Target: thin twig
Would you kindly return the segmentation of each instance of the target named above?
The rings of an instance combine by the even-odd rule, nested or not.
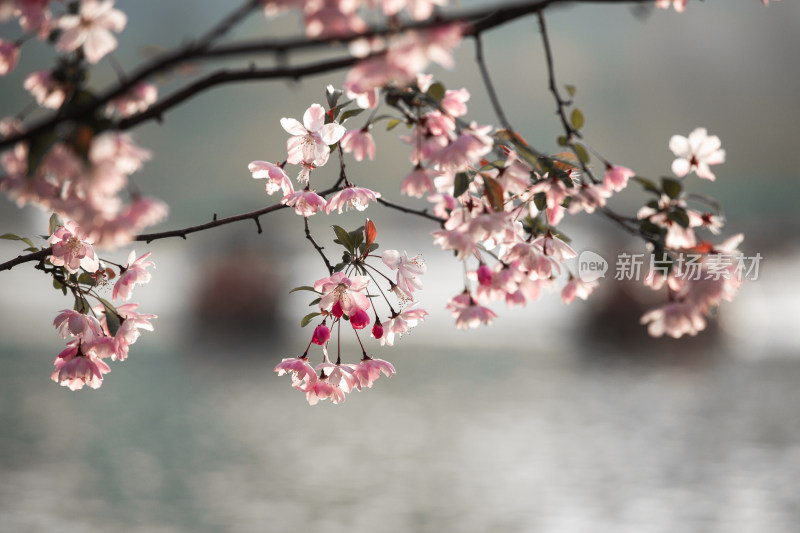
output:
[[[510,132],[514,131],[504,113],[484,60],[482,40],[480,34],[475,34],[474,38],[475,42],[476,58],[484,83],[490,99],[491,104],[500,123],[504,128]]]
[[[412,214],[437,222],[443,227],[446,220],[427,212],[428,209],[416,210],[388,201],[381,197],[377,198],[377,202],[385,206],[405,213]]]
[[[566,116],[566,107],[572,103],[562,99],[558,90],[555,77],[554,64],[550,42],[548,35],[544,14],[540,10],[537,14],[545,55],[549,81],[549,88],[557,104],[557,113],[560,119],[565,135],[566,142],[574,154],[582,169],[594,184],[598,183],[598,181],[581,157],[575,147],[574,138],[582,138],[581,133],[573,128]]]
[[[306,237],[312,244],[322,258],[329,272],[329,275],[333,275],[334,269],[324,252],[324,248],[319,245],[314,239],[310,231],[308,221],[308,217],[304,217],[305,233]]]

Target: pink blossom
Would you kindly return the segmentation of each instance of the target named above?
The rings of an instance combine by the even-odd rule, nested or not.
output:
[[[621,166],[613,165],[608,165],[606,168],[606,172],[604,178],[603,185],[607,191],[619,191],[625,188],[629,179],[635,175],[635,172],[628,168]]]
[[[92,336],[101,336],[104,334],[102,325],[96,318],[78,312],[73,310],[62,310],[54,320],[53,324],[58,330],[61,337],[66,338],[69,336],[90,338]]]
[[[676,11],[680,13],[684,11],[687,4],[688,0],[655,0],[655,7],[663,9],[668,9],[672,5]]]
[[[337,144],[346,131],[344,127],[335,122],[325,124],[325,109],[320,105],[315,103],[306,110],[303,117],[303,124],[292,118],[281,118],[281,124],[285,131],[293,135],[287,142],[287,163],[296,164],[302,162],[313,164],[318,167],[323,165],[327,162],[330,152],[329,145]]]
[[[309,364],[305,356],[299,357],[285,358],[273,369],[280,376],[289,373],[292,377],[292,386],[297,389],[305,392],[311,390],[317,381],[317,376],[313,367]]]
[[[325,324],[321,324],[316,327],[313,333],[312,340],[313,343],[322,346],[330,339],[331,335],[329,328]]]
[[[248,164],[248,168],[254,179],[267,179],[266,188],[266,192],[271,195],[281,189],[284,196],[294,193],[294,190],[291,181],[281,166],[265,161],[254,161]]]
[[[76,273],[80,268],[93,273],[99,269],[99,260],[92,245],[92,240],[87,238],[79,226],[73,221],[69,221],[63,226],[59,226],[49,238],[47,242],[52,244],[52,254],[49,261],[55,266],[64,266],[69,273]]]
[[[325,199],[318,195],[313,190],[305,189],[286,195],[281,201],[281,203],[288,206],[292,206],[297,214],[306,217],[311,216],[326,207],[326,203]]]
[[[393,346],[395,334],[401,336],[415,326],[428,315],[428,312],[421,308],[417,308],[418,302],[414,302],[399,312],[394,313],[386,324],[383,335],[380,339],[381,345]]]
[[[470,95],[466,88],[457,90],[447,90],[440,104],[443,109],[450,115],[454,117],[459,117],[465,115],[467,112],[466,102],[470,99]]]
[[[25,89],[33,95],[39,105],[52,109],[59,109],[66,98],[66,92],[63,86],[52,78],[51,73],[46,70],[34,72],[27,76],[23,85]]]
[[[422,289],[422,282],[418,277],[424,274],[426,270],[426,265],[419,254],[409,259],[405,250],[401,255],[399,251],[395,250],[386,250],[381,256],[383,262],[392,270],[397,270],[397,285],[400,290],[410,298],[416,289]]]
[[[437,152],[431,155],[431,160],[439,163],[442,169],[457,171],[462,171],[476,164],[482,157],[490,152],[495,144],[489,134],[492,128],[491,126],[478,126],[473,122],[468,128],[464,128],[456,139],[448,145]]]
[[[351,392],[353,388],[357,386],[358,380],[354,374],[354,365],[324,362],[314,367],[318,371],[323,371],[327,370],[327,377],[322,379],[327,379],[328,383],[340,389],[343,393],[347,393]]]
[[[128,117],[144,111],[157,101],[158,95],[158,91],[156,86],[152,84],[144,82],[140,82],[133,87],[126,93],[110,101],[107,107],[107,113],[116,112],[122,117]]]
[[[572,303],[576,297],[586,301],[598,284],[597,280],[586,282],[583,281],[578,278],[571,278],[562,290],[561,295],[562,302],[566,304]]]
[[[334,0],[328,0],[324,2],[308,2],[305,9],[306,13],[305,23],[306,35],[311,38],[334,37],[342,37],[356,33],[361,33],[367,30],[367,26],[361,18],[356,15],[357,2],[347,1],[342,2]]]
[[[15,43],[0,39],[0,76],[7,74],[14,69],[17,63],[19,55],[19,46]]]
[[[477,251],[477,246],[465,228],[461,228],[454,230],[439,230],[431,233],[434,238],[433,243],[441,246],[443,250],[455,250],[459,260],[464,259]]]
[[[140,170],[144,163],[151,158],[151,152],[137,145],[129,134],[117,131],[103,133],[94,137],[89,150],[89,158],[95,166],[95,171],[93,177],[95,181],[107,179],[114,180],[113,174],[124,176]],[[97,182],[92,185],[97,186]]]
[[[82,46],[85,57],[90,63],[95,64],[117,47],[117,41],[111,32],[120,33],[124,28],[127,21],[126,15],[121,11],[113,8],[114,0],[101,1],[97,0],[82,0],[79,15],[63,15],[59,20],[58,25],[63,31],[55,46],[57,50],[63,52],[71,52]]]
[[[131,297],[134,286],[138,284],[144,284],[150,281],[151,275],[146,268],[155,266],[153,262],[146,259],[152,254],[148,252],[137,258],[133,249],[129,254],[126,267],[123,268],[118,279],[113,288],[112,295],[113,300],[120,298],[124,301],[128,301]]]
[[[110,372],[110,367],[104,362],[96,357],[83,353],[80,340],[76,339],[67,344],[67,348],[58,354],[54,362],[56,368],[51,375],[51,379],[63,386],[67,386],[72,390],[81,390],[85,384],[96,390],[102,385],[103,375]]]
[[[371,388],[374,382],[379,378],[382,372],[388,378],[396,373],[394,366],[387,361],[380,359],[374,359],[366,356],[358,365],[353,365],[354,369],[353,375],[358,379],[356,386],[359,391],[364,387]]]
[[[333,195],[327,203],[326,208],[326,213],[336,210],[341,214],[343,210],[347,210],[353,208],[359,211],[364,211],[367,207],[370,201],[374,202],[382,195],[379,193],[366,188],[350,186],[342,189]]]
[[[678,338],[686,334],[694,336],[705,328],[706,321],[699,309],[690,304],[682,302],[671,302],[663,306],[650,311],[642,316],[640,321],[641,325],[648,324],[648,333],[654,337],[660,337],[666,334],[674,338]]]
[[[356,161],[361,161],[368,156],[370,160],[374,160],[376,150],[374,140],[369,131],[361,129],[348,131],[342,138],[341,143],[342,150],[346,153],[352,152]]]
[[[141,334],[140,329],[151,331],[155,330],[149,320],[157,318],[154,314],[137,313],[138,305],[137,303],[119,305],[116,310],[120,318],[120,326],[114,337],[114,352],[111,356],[111,360],[118,360],[122,361],[127,358],[130,345],[134,344]],[[102,309],[102,316],[105,321],[106,310]]]
[[[701,178],[715,181],[715,176],[710,170],[709,166],[725,162],[725,151],[720,148],[721,144],[720,139],[716,136],[708,136],[706,128],[697,128],[689,134],[689,138],[678,135],[672,136],[669,142],[669,147],[677,157],[672,164],[672,172],[679,177],[683,177],[693,171]]]
[[[329,382],[327,375],[318,379],[310,385],[306,391],[306,398],[310,406],[316,405],[321,400],[330,399],[332,403],[337,404],[345,401],[345,393],[340,387]]]
[[[456,319],[456,327],[465,330],[478,327],[482,323],[489,326],[497,315],[491,309],[476,304],[469,292],[466,291],[451,299],[448,303],[447,308]]]
[[[350,318],[350,322],[353,329],[364,329],[370,322],[369,314],[363,309],[358,308]]]
[[[351,280],[340,271],[331,276],[317,280],[314,284],[314,290],[323,295],[320,300],[319,305],[322,310],[331,310],[335,303],[339,303],[343,312],[352,317],[358,309],[365,310],[369,309],[369,300],[362,291],[369,285],[370,278],[366,276],[354,276]]]
[[[434,188],[433,182],[424,168],[417,166],[412,172],[405,177],[401,184],[401,193],[409,196],[418,197],[422,197],[425,193],[433,192]]]

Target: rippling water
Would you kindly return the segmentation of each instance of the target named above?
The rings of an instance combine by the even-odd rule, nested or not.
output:
[[[115,366],[101,390],[72,393],[46,382],[50,361],[2,349],[3,381],[0,397],[0,529],[4,531],[228,531],[479,532],[493,530],[549,532],[794,532],[800,527],[796,490],[800,476],[800,361],[784,359],[749,362],[723,356],[698,358],[692,366],[645,362],[645,355],[611,359],[595,353],[596,360],[571,353],[499,352],[411,348],[394,354],[398,375],[350,398],[342,405],[307,406],[301,394],[270,372],[277,357],[256,355],[264,348],[253,348],[249,358],[232,350],[201,348],[167,352],[145,343],[125,364]]]

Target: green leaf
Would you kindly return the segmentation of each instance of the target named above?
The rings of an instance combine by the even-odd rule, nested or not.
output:
[[[353,244],[353,251],[360,246],[364,239],[363,228],[360,227],[356,229],[349,232],[348,233]]]
[[[6,233],[2,235],[0,235],[0,239],[11,240],[22,240],[22,237],[20,237],[14,234],[10,233]]]
[[[662,189],[665,194],[671,198],[674,199],[680,196],[682,189],[682,183],[676,179],[664,177],[662,180]]]
[[[311,286],[298,286],[289,291],[289,294],[299,291],[307,291],[314,292],[318,294],[320,294]]]
[[[51,147],[55,144],[58,138],[54,132],[50,131],[33,137],[29,142],[27,166],[27,175],[30,177],[35,174],[44,157],[49,151]]]
[[[339,123],[342,123],[349,118],[354,117],[362,113],[365,110],[361,108],[354,108],[356,109],[351,109],[344,112],[340,115],[339,119]]]
[[[536,207],[539,211],[543,211],[546,207],[546,195],[543,193],[536,193],[533,200]]]
[[[462,195],[468,188],[470,183],[469,176],[465,173],[457,173],[455,177],[454,184],[454,197],[458,197]]]
[[[34,246],[32,246],[27,248],[26,248],[22,251],[29,252],[38,252],[39,250],[40,249]]]
[[[341,262],[334,266],[334,272],[339,272],[343,270],[349,263],[347,262]]]
[[[105,311],[109,333],[111,336],[115,336],[121,324],[122,320],[115,307],[108,301],[102,298],[97,298],[103,306]]]
[[[343,91],[339,90],[335,90],[331,91],[326,89],[326,99],[329,109],[335,107],[338,101],[343,94]]]
[[[368,248],[369,253],[371,253],[379,248],[379,244],[374,242],[373,242]]]
[[[562,135],[557,138],[557,144],[560,146],[566,146],[567,144],[567,139],[566,137]]]
[[[428,90],[427,93],[432,99],[438,103],[443,99],[446,90],[444,85],[439,82],[435,82],[437,83],[432,84]]]
[[[644,189],[660,196],[662,191],[651,181],[645,178],[637,177],[639,176],[634,176],[632,179],[638,183],[643,186]]]
[[[573,147],[576,154],[583,163],[587,163],[591,160],[589,154],[586,150],[583,145],[579,144],[574,144]]]
[[[337,237],[336,241],[343,246],[352,253],[355,253],[355,246],[351,238],[349,233],[341,227],[337,225],[332,226]]]
[[[316,316],[320,316],[322,314],[319,312],[313,312],[308,314],[302,318],[300,323],[301,327],[306,327]]]
[[[398,125],[403,122],[402,120],[395,118],[393,118],[388,121],[386,128],[386,131],[390,131],[396,127]]]
[[[666,232],[665,228],[655,224],[648,219],[644,219],[640,224],[640,231],[643,236],[657,238],[665,234]]]
[[[83,272],[85,273],[81,273],[78,277],[78,283],[86,285],[94,286],[96,285],[96,281],[90,274]]]
[[[321,297],[315,299],[308,304],[310,306],[316,305],[316,304],[320,303],[321,299]]]
[[[62,282],[57,278],[54,277],[53,280],[53,287],[58,290],[60,290],[65,287],[64,286]]]
[[[566,85],[565,87],[570,97],[573,97],[575,95],[576,89],[574,85]]]
[[[57,214],[53,213],[49,219],[48,227],[49,231],[49,235],[52,235],[59,226],[63,226],[64,224],[63,222]]]
[[[668,213],[669,218],[684,228],[688,228],[690,224],[690,220],[688,215],[684,209],[680,208],[676,208]]]
[[[579,108],[575,108],[572,112],[571,117],[571,125],[574,130],[580,130],[583,126],[585,121],[582,113]]]

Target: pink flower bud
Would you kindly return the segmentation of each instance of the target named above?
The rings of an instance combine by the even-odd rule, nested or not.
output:
[[[355,329],[362,329],[370,323],[370,319],[368,313],[362,309],[359,308],[350,318],[351,325]]]
[[[323,345],[329,340],[331,336],[329,328],[326,325],[322,324],[315,328],[312,338],[312,342],[318,345]]]
[[[378,339],[382,338],[383,336],[384,331],[381,323],[378,319],[376,322],[373,327],[371,333],[373,337],[373,338]]]
[[[477,276],[479,284],[483,286],[487,286],[492,284],[492,272],[490,268],[485,264],[481,264],[477,271]]]

